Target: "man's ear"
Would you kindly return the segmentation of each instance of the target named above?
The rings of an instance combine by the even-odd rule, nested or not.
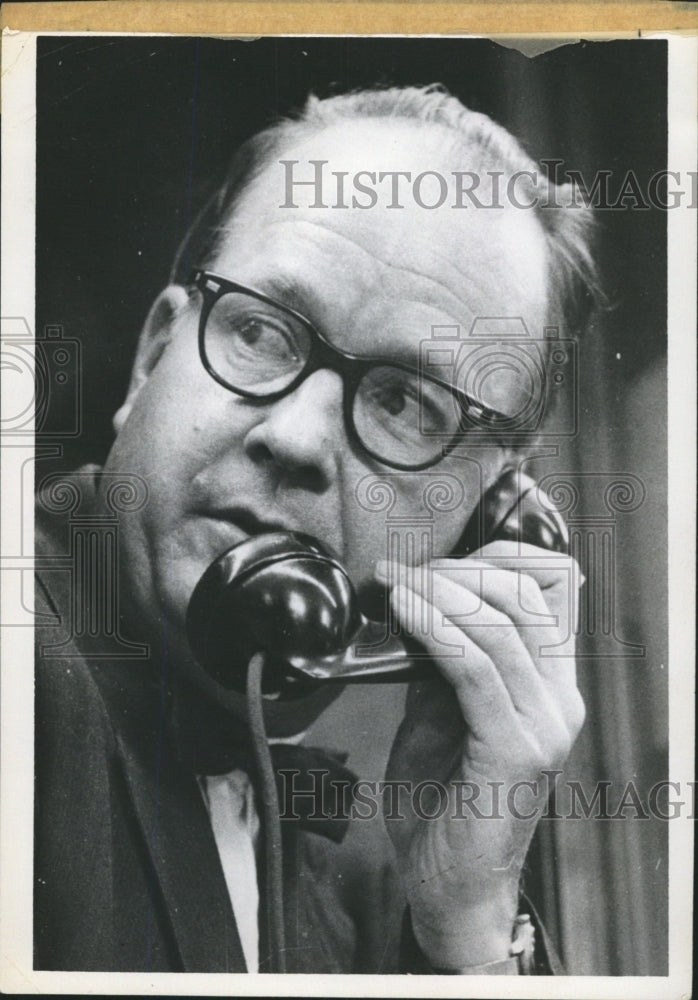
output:
[[[132,408],[135,398],[157,364],[171,337],[173,322],[177,314],[188,302],[188,295],[185,289],[178,285],[170,285],[161,292],[151,307],[140,335],[129,386],[125,401],[115,414],[112,421],[115,432],[119,433]]]

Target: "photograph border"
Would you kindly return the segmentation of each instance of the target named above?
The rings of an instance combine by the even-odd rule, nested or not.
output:
[[[118,0],[112,3],[8,4],[3,5],[3,93],[2,290],[3,316],[33,316],[34,298],[35,41],[37,33],[200,34],[235,35],[410,34],[486,36],[513,44],[513,35],[526,34],[528,44],[550,46],[578,37],[615,38],[648,33],[669,40],[669,131],[668,168],[685,172],[695,169],[698,41],[696,5],[677,3],[669,19],[666,3],[534,4],[279,3],[213,3],[135,5]],[[463,996],[464,985],[460,977],[410,976],[287,976],[239,974],[42,972],[32,970],[33,712],[16,708],[33,704],[33,679],[25,664],[34,656],[31,630],[16,628],[3,631],[3,647],[0,815],[0,986],[5,992],[207,995]],[[674,666],[669,691],[670,777],[683,783],[693,780],[694,608],[695,500],[695,298],[685,291],[695,286],[696,241],[695,212],[682,208],[668,214],[669,552],[669,662]],[[572,997],[678,997],[691,989],[692,867],[693,828],[690,820],[670,824],[669,976],[665,977],[537,977],[492,983],[489,977],[468,977],[467,994],[471,996]],[[30,483],[4,474],[2,496],[3,549],[2,602],[18,599],[10,591],[25,574],[8,572],[33,550],[32,510],[22,520],[19,550],[7,536]],[[3,473],[17,468],[2,447]],[[31,593],[20,592],[19,600],[32,607]]]

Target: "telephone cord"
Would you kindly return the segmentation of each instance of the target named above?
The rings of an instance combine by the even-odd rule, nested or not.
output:
[[[247,703],[253,752],[262,786],[265,852],[265,877],[267,920],[270,951],[273,966],[271,971],[282,973],[286,972],[285,953],[285,938],[283,904],[283,872],[281,831],[275,775],[265,729],[263,714],[262,678],[264,663],[264,655],[258,652],[250,660],[247,675]]]

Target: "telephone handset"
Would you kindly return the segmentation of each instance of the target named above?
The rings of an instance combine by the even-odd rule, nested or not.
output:
[[[357,593],[342,564],[315,538],[298,532],[275,532],[251,537],[219,556],[202,576],[193,593],[187,612],[187,634],[195,659],[217,684],[228,690],[245,691],[247,664],[254,653],[265,652],[264,691],[285,699],[307,693],[309,687],[323,681],[355,682],[412,680],[425,675],[428,666],[400,635],[385,635],[386,625],[368,620],[361,614]],[[518,471],[508,469],[485,494],[472,516],[457,548],[457,555],[466,555],[495,539],[514,540],[558,552],[568,551],[568,532],[563,518],[545,499],[534,480]]]

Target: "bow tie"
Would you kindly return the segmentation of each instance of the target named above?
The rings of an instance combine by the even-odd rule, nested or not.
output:
[[[347,754],[318,747],[280,743],[269,746],[274,767],[282,828],[288,824],[297,823],[299,828],[322,835],[338,843],[342,841],[347,831],[349,819],[348,812],[358,776],[345,765]],[[256,769],[251,751],[247,749],[240,756],[238,765],[255,779]]]
[[[349,819],[348,812],[358,776],[345,765],[347,753],[297,744],[281,742],[269,745],[275,772],[282,828],[292,824],[340,843],[347,832]],[[222,775],[239,768],[249,774],[258,790],[257,770],[247,732],[243,732],[215,705],[211,706],[187,692],[186,698],[181,690],[174,692],[168,715],[168,729],[177,757],[188,770],[200,775]]]

